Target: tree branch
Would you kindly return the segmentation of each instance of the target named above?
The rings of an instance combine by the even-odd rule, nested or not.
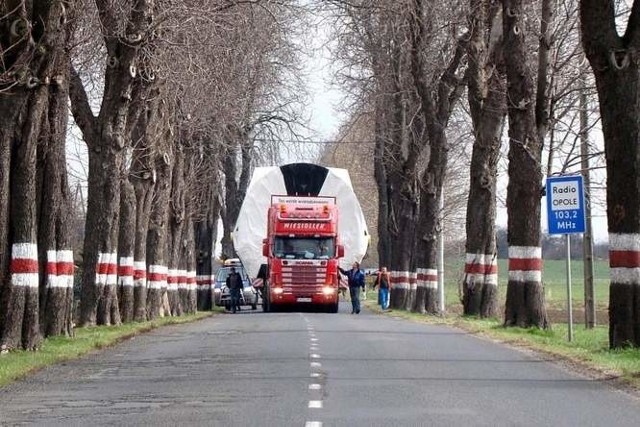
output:
[[[581,34],[586,55],[594,68],[604,69],[610,67],[609,58],[611,50],[621,50],[625,48],[623,41],[617,34],[615,20],[614,1],[590,0],[580,0],[580,9]],[[628,26],[628,31],[632,27]],[[636,5],[634,1],[634,10]]]
[[[76,123],[83,133],[85,142],[89,145],[94,141],[96,123],[96,119],[92,112],[87,94],[81,79],[74,66],[70,64],[70,81],[69,94],[72,114]]]
[[[624,45],[628,47],[639,48],[640,46],[640,2],[634,1],[627,25],[625,33],[623,37]]]
[[[549,59],[552,43],[551,24],[556,8],[556,4],[555,0],[542,0],[540,35],[538,59],[537,82],[535,113],[536,125],[539,139],[543,142],[549,126],[550,111],[549,82]]]

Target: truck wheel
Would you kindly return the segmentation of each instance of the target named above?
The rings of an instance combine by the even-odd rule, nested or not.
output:
[[[328,306],[327,311],[329,313],[338,313],[339,305],[339,303],[337,302]]]

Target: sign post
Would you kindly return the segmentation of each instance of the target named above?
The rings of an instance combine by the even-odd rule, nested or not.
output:
[[[549,234],[565,234],[566,238],[567,261],[566,259],[567,277],[568,321],[568,340],[572,342],[573,334],[572,301],[571,283],[570,240],[570,234],[579,233],[584,233],[585,229],[585,209],[583,185],[583,179],[581,175],[548,177],[546,183],[548,230]]]

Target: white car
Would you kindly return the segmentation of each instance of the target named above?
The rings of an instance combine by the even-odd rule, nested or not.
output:
[[[243,286],[240,303],[241,306],[251,306],[252,310],[256,310],[259,302],[259,293],[252,285],[244,269],[241,265],[225,265],[218,270],[215,277],[214,290],[214,303],[218,306],[223,306],[228,309],[230,309],[230,294],[229,290],[226,286],[226,280],[233,266],[240,275],[242,279]]]

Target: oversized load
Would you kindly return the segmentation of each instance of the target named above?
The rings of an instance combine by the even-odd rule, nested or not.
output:
[[[360,262],[366,253],[369,236],[362,210],[353,190],[348,172],[344,169],[328,168],[303,162],[279,167],[257,167],[249,185],[233,233],[234,247],[250,277],[266,279],[279,302],[318,302],[324,292],[322,302],[337,310],[338,265],[347,270],[354,261]],[[322,253],[318,248],[328,245],[329,252]],[[311,274],[318,285],[313,287],[309,280]],[[285,250],[287,246],[293,247],[289,252]]]

